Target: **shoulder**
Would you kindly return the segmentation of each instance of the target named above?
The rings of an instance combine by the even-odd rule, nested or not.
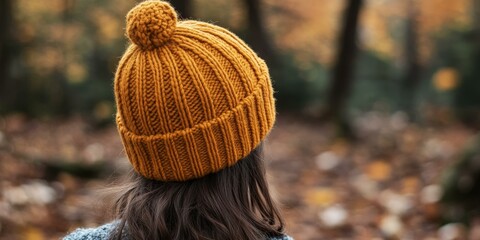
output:
[[[109,237],[112,230],[115,228],[116,224],[114,223],[110,223],[103,225],[96,228],[81,228],[77,229],[69,234],[62,239],[64,240],[108,240]]]
[[[98,227],[96,228],[81,228],[77,229],[64,237],[63,240],[108,240],[111,232],[116,226],[116,222],[112,222]],[[267,240],[294,240],[293,238],[287,235],[283,235],[285,236],[276,237],[272,237]]]
[[[294,240],[293,238],[287,235],[283,235],[285,236],[276,237],[272,237],[267,240]]]

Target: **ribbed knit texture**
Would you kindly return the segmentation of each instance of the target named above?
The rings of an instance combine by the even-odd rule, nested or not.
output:
[[[157,1],[147,1],[136,6],[127,15],[127,35],[132,43],[125,52],[119,64],[115,78],[115,95],[117,107],[117,124],[127,155],[135,170],[146,178],[164,181],[183,181],[198,178],[232,165],[250,153],[270,131],[275,121],[275,108],[272,88],[267,66],[242,40],[224,28],[198,21],[177,21],[177,16],[174,10],[167,2]]]

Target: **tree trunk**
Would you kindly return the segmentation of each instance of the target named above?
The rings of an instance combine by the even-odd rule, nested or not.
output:
[[[420,81],[420,73],[421,69],[419,61],[418,50],[418,45],[417,41],[418,37],[417,30],[417,9],[415,4],[415,0],[410,0],[407,6],[407,13],[408,18],[406,24],[405,54],[406,64],[406,71],[403,88],[404,90],[402,97],[403,99],[404,109],[413,119],[415,116],[415,111],[414,107],[415,103],[415,93]]]
[[[333,69],[331,83],[328,93],[327,100],[327,107],[323,115],[324,120],[331,119],[339,121],[343,118],[346,102],[350,93],[353,81],[354,65],[355,58],[358,50],[356,45],[357,33],[360,12],[363,5],[363,0],[349,0],[343,15],[343,25],[339,37],[336,58]]]
[[[171,0],[170,2],[178,13],[182,19],[191,19],[193,18],[192,11],[192,1],[190,0]]]
[[[472,19],[473,23],[472,25],[474,28],[474,32],[475,30],[477,44],[480,44],[480,0],[472,0],[473,2],[473,15]]]
[[[14,88],[12,88],[12,81],[9,70],[11,62],[12,52],[12,46],[13,42],[12,37],[13,20],[12,9],[12,0],[0,0],[0,67],[0,111],[5,109],[3,108],[10,108],[15,101],[15,97]]]
[[[250,44],[255,51],[268,63],[274,64],[275,58],[276,60],[276,55],[274,50],[273,43],[269,38],[265,27],[261,10],[261,4],[260,0],[243,0],[247,10],[248,39]]]

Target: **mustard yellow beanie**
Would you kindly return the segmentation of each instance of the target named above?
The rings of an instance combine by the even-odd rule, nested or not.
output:
[[[275,110],[273,92],[267,66],[245,43],[232,33],[225,29],[211,24],[192,20],[178,21],[176,13],[169,3],[161,1],[147,1],[139,4],[128,13],[126,19],[126,33],[131,43],[121,59],[116,73],[114,86],[117,109],[116,122],[129,160],[137,172],[147,178],[163,181],[184,181],[201,177],[218,171],[232,165],[250,153],[270,131],[275,121]]]

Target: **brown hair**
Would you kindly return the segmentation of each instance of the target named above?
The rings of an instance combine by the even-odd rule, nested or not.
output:
[[[240,240],[264,239],[268,237],[281,236],[284,228],[284,222],[270,195],[265,176],[262,146],[260,145],[247,156],[232,166],[221,171],[201,178],[183,182],[163,182],[147,179],[137,174],[133,174],[133,181],[115,201],[116,217],[120,220],[110,239],[120,240],[126,233],[130,239],[136,240],[145,239],[162,239],[181,240],[192,239],[196,240],[219,239],[227,240],[231,239]]]

